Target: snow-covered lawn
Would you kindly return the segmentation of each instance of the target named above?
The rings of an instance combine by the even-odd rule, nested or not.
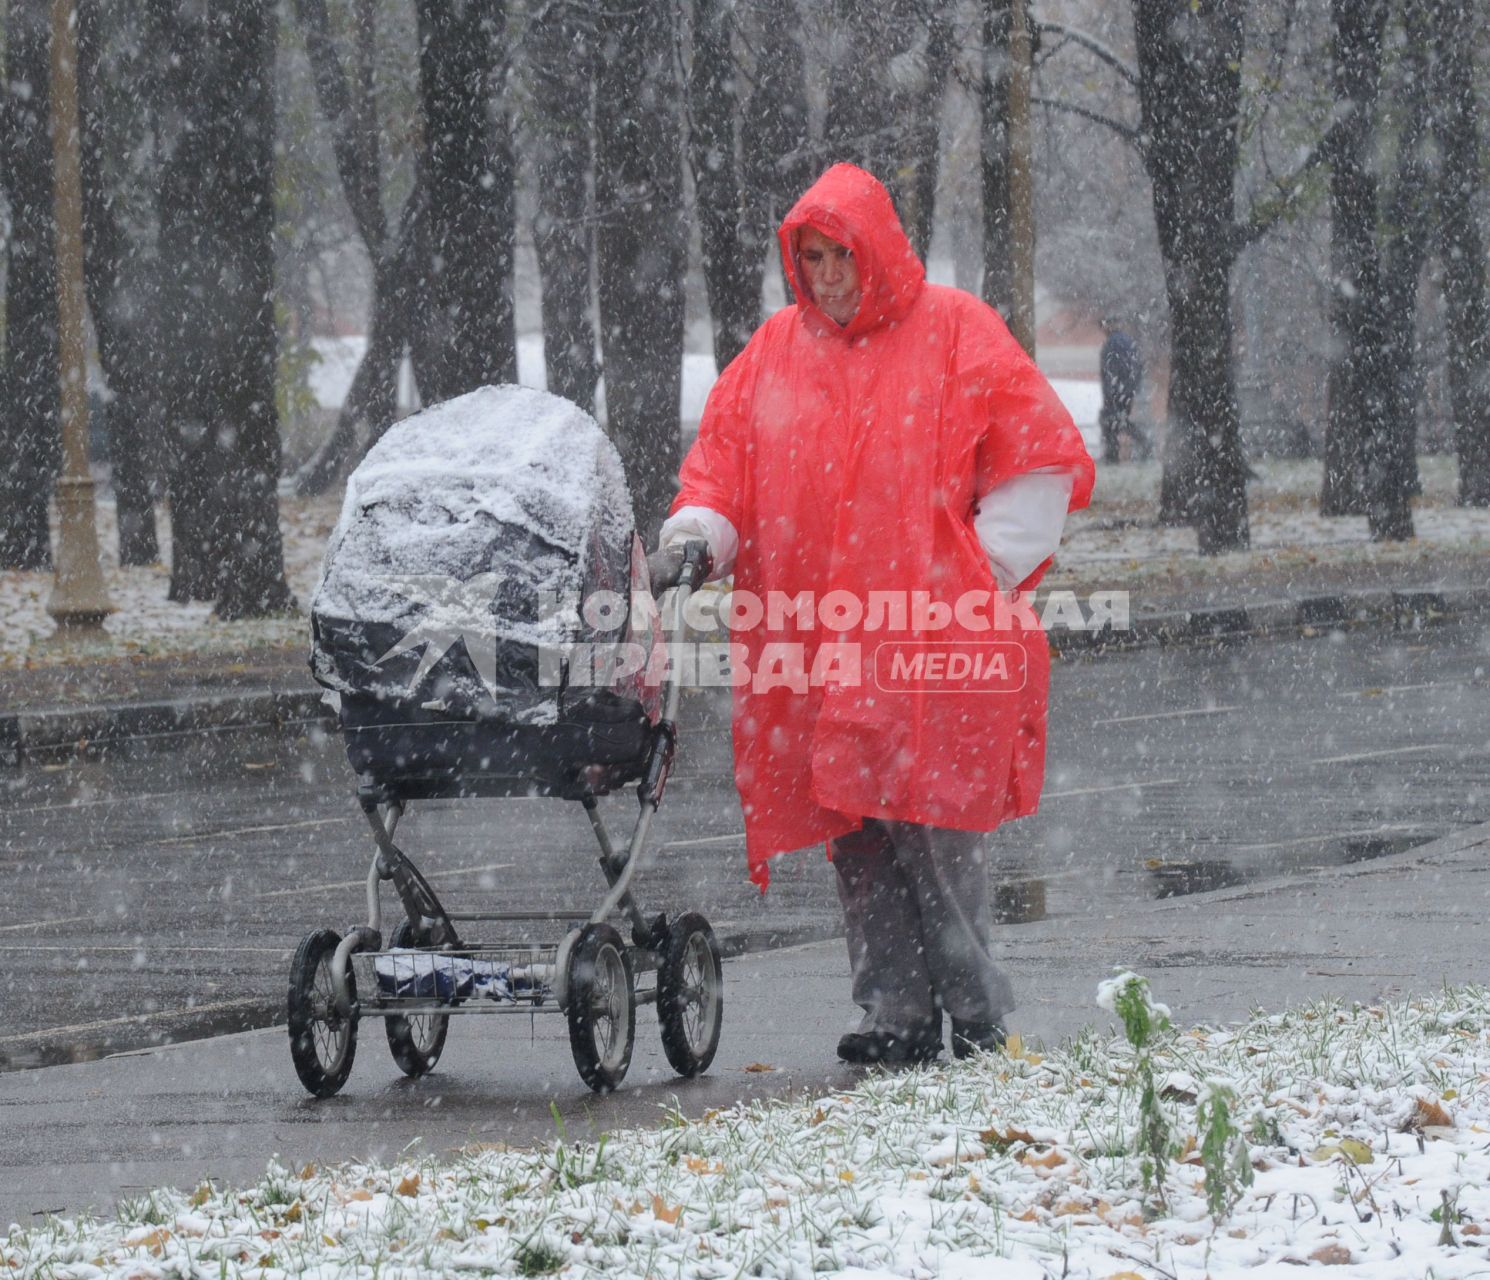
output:
[[[0,1239],[0,1274],[30,1277],[347,1276],[546,1275],[628,1277],[1105,1277],[1294,1276],[1294,1265],[1333,1265],[1336,1276],[1483,1276],[1490,1268],[1490,991],[1464,987],[1408,1004],[1374,1007],[1313,1006],[1228,1027],[1157,1033],[1147,1065],[1167,1131],[1147,1144],[1170,1157],[1161,1186],[1144,1190],[1143,1060],[1127,1040],[1090,1032],[1046,1055],[1012,1044],[1010,1055],[870,1076],[846,1094],[733,1108],[692,1123],[670,1113],[654,1130],[619,1132],[597,1145],[557,1141],[543,1151],[474,1146],[444,1158],[414,1152],[392,1166],[297,1167],[290,1152],[255,1187],[156,1192],[130,1201],[113,1220],[48,1220]],[[1231,1096],[1235,1123],[1198,1123],[1197,1102]],[[1215,1204],[1232,1203],[1218,1218],[1208,1208],[1207,1177]]]

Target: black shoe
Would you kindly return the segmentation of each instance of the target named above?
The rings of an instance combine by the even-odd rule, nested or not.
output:
[[[1001,1022],[967,1022],[952,1018],[952,1049],[954,1058],[960,1060],[969,1058],[980,1052],[1001,1052],[1005,1047],[1007,1036],[1006,1030]]]
[[[876,1064],[899,1065],[926,1063],[933,1061],[941,1053],[942,1045],[939,1031],[928,1030],[911,1036],[902,1036],[883,1031],[855,1032],[844,1035],[838,1044],[837,1055],[844,1062],[856,1064]]]

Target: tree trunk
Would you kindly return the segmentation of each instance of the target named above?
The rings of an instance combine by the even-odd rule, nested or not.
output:
[[[824,133],[829,162],[850,161],[870,171],[886,185],[907,229],[918,223],[913,135],[923,115],[930,72],[927,55],[930,32],[928,8],[917,0],[883,0],[876,5],[857,0],[833,0],[829,41],[829,88]]]
[[[640,3],[607,7],[596,19],[601,45],[606,51],[597,68],[597,273],[609,432],[621,455],[634,500],[638,530],[650,546],[671,501],[680,448],[679,419],[687,238],[682,199],[681,89],[674,57],[674,14],[668,6]]]
[[[1161,521],[1194,524],[1204,555],[1248,547],[1249,533],[1234,365],[1231,283],[1236,247],[1234,216],[1244,30],[1241,0],[1221,0],[1195,7],[1186,0],[1133,0],[1146,165],[1151,179],[1156,223],[1171,313],[1172,348],[1169,417],[1161,492]]]
[[[427,209],[423,189],[417,185],[403,208],[397,241],[373,262],[373,288],[370,302],[367,346],[355,372],[331,436],[295,477],[296,494],[303,497],[324,493],[340,475],[348,460],[380,439],[398,417],[398,377],[414,325],[414,312],[423,299],[419,274],[428,260]]]
[[[424,187],[418,182],[404,204],[396,235],[390,238],[382,201],[382,165],[373,70],[376,35],[376,0],[355,0],[355,55],[352,77],[348,77],[335,50],[325,0],[297,0],[296,7],[304,31],[319,106],[330,127],[341,186],[372,263],[372,288],[369,306],[367,347],[355,373],[332,434],[294,479],[297,495],[312,496],[326,491],[359,452],[379,440],[396,418],[398,378],[403,357],[412,337],[416,311],[425,304],[420,278],[429,260],[428,204]]]
[[[4,160],[11,219],[6,279],[4,404],[0,406],[0,567],[43,571],[51,567],[48,503],[60,464],[57,283],[53,215],[53,166],[49,116],[49,5],[47,0],[10,0],[6,15],[6,74]]]
[[[1229,261],[1192,260],[1179,270],[1165,269],[1172,327],[1169,429],[1188,449],[1188,520],[1197,530],[1199,549],[1203,555],[1247,548],[1249,540],[1245,461],[1241,452],[1234,355],[1234,332]]]
[[[1436,59],[1432,97],[1440,163],[1438,190],[1438,247],[1443,266],[1449,340],[1448,372],[1460,474],[1459,503],[1466,506],[1490,506],[1490,311],[1486,304],[1485,246],[1475,212],[1482,177],[1479,130],[1473,75],[1473,42],[1466,36],[1473,26],[1471,7],[1465,0],[1435,0],[1432,14]]]
[[[164,267],[166,388],[177,448],[171,483],[173,533],[172,600],[217,600],[217,615],[226,618],[256,616],[283,609],[293,603],[284,576],[277,492],[281,447],[274,399],[277,339],[273,310],[274,7],[270,0],[251,0],[199,10],[156,0],[155,43],[170,55],[164,59],[168,113],[179,131],[165,145],[160,187],[160,255]]]
[[[1374,540],[1404,540],[1414,536],[1410,499],[1418,490],[1416,459],[1417,408],[1420,396],[1416,352],[1417,292],[1431,237],[1433,178],[1425,151],[1430,121],[1431,32],[1426,0],[1404,0],[1403,15],[1406,39],[1401,55],[1399,100],[1393,107],[1398,144],[1398,170],[1385,212],[1386,239],[1382,249],[1380,312],[1385,332],[1380,385],[1369,394],[1380,398],[1383,412],[1369,424],[1362,443],[1363,476],[1368,522]]]
[[[571,4],[552,6],[541,21],[530,22],[526,36],[526,65],[534,107],[528,123],[528,148],[536,180],[538,211],[534,232],[542,290],[542,325],[548,390],[593,411],[599,374],[591,286],[592,242],[589,179],[591,173],[595,66],[594,22]]]
[[[737,75],[732,49],[733,7],[724,0],[695,0],[692,67],[689,88],[692,128],[689,142],[701,237],[704,275],[711,313],[716,365],[722,371],[744,347],[761,320],[762,246],[747,224],[743,208],[736,151],[736,130],[740,112],[735,88]]]
[[[1008,117],[1010,69],[1011,0],[983,0],[983,65],[981,139],[981,180],[983,203],[983,273],[981,295],[985,301],[1007,319],[1011,316],[1014,298],[1014,262],[1010,196],[1010,167]]]
[[[1387,6],[1386,0],[1331,0],[1334,34],[1334,91],[1338,137],[1333,151],[1330,181],[1332,285],[1332,313],[1337,351],[1329,372],[1329,400],[1320,513],[1329,516],[1364,514],[1362,440],[1379,432],[1384,331],[1381,308],[1375,137]]]
[[[506,32],[502,5],[453,5],[447,0],[418,0],[420,87],[425,139],[419,170],[430,201],[430,249],[427,303],[420,311],[421,341],[416,344],[416,371],[425,402],[443,401],[488,384],[517,381],[514,311],[514,170],[505,85],[507,67],[501,44]]]
[[[799,36],[800,20],[793,0],[758,0],[748,11],[754,18],[746,43],[756,51],[752,90],[744,106],[740,124],[742,172],[749,239],[756,243],[757,261],[776,260],[771,250],[775,230],[797,198],[807,189],[820,166],[811,152],[804,55]],[[746,16],[737,8],[737,21]]]
[[[103,92],[101,0],[93,0],[78,7],[78,47],[87,295],[104,376],[114,397],[108,408],[108,434],[116,510],[119,563],[128,566],[152,565],[161,559],[155,524],[154,487],[160,461],[152,432],[159,420],[151,355],[143,347],[139,316],[150,313],[149,287],[153,264],[142,264],[138,251],[128,251],[117,211],[124,194],[111,187],[106,162],[113,139]]]
[[[906,152],[912,175],[906,186],[905,204],[901,208],[902,221],[916,253],[924,262],[929,252],[933,230],[939,170],[942,113],[953,54],[953,31],[947,4],[935,3],[926,7],[924,34],[918,38],[918,60],[921,83],[904,94],[904,106],[900,109],[909,113],[910,124]]]

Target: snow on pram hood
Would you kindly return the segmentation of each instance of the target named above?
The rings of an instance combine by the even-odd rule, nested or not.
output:
[[[633,512],[619,454],[592,418],[572,403],[541,391],[510,385],[483,388],[415,415],[390,429],[350,477],[341,516],[331,537],[313,604],[312,672],[319,683],[342,695],[371,696],[379,701],[410,699],[456,719],[496,716],[513,723],[557,723],[567,694],[567,654],[575,644],[621,645],[631,633],[588,624],[581,609],[585,593],[634,591],[644,580],[644,563],[633,530]],[[617,667],[615,688],[576,688],[567,706],[623,694],[634,674]]]
[[[462,584],[484,572],[525,572],[532,585],[553,593],[563,607],[536,620],[493,610],[497,637],[535,644],[561,643],[573,637],[586,552],[597,538],[606,545],[625,545],[633,528],[632,508],[619,455],[594,419],[573,403],[536,389],[508,385],[485,387],[427,409],[395,425],[368,453],[349,479],[340,518],[330,539],[313,607],[316,613],[368,622],[402,622],[416,610],[407,580],[443,576]],[[493,529],[497,524],[528,532],[529,542],[526,564],[490,564]],[[426,591],[422,602],[426,611],[442,605]]]

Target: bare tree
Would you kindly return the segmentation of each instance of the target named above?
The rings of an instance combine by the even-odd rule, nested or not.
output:
[[[935,192],[940,106],[951,63],[951,32],[946,4],[924,0],[890,0],[872,5],[856,0],[834,0],[828,31],[830,82],[824,137],[829,161],[852,160],[886,183],[917,254],[924,256],[929,245]]]
[[[486,384],[517,381],[513,275],[515,242],[514,169],[507,104],[504,6],[499,3],[455,5],[445,0],[417,0],[420,81],[424,134],[418,169],[429,203],[429,255],[426,265],[425,298],[414,333],[415,367],[423,398],[429,402],[447,399]]]
[[[1237,0],[1219,0],[1197,7],[1184,0],[1133,0],[1146,164],[1153,186],[1153,200],[1171,314],[1172,356],[1168,431],[1160,517],[1196,526],[1202,553],[1244,548],[1249,544],[1245,463],[1241,453],[1234,356],[1231,274],[1237,251],[1234,186],[1238,160],[1244,6]]]
[[[341,188],[373,267],[367,343],[331,436],[296,477],[296,491],[303,496],[324,492],[352,459],[360,442],[375,441],[397,416],[397,373],[410,340],[415,311],[420,302],[419,275],[428,259],[428,204],[426,188],[418,181],[404,203],[396,230],[390,230],[383,204],[383,162],[373,68],[377,28],[375,0],[353,0],[350,70],[338,51],[325,0],[296,0],[296,12],[304,34],[318,104],[328,124]]]
[[[1428,0],[1402,0],[1404,40],[1388,124],[1397,137],[1397,173],[1384,208],[1379,309],[1385,333],[1378,392],[1383,406],[1379,417],[1367,420],[1369,429],[1362,442],[1363,489],[1369,526],[1374,540],[1401,540],[1414,536],[1410,499],[1418,490],[1416,439],[1419,387],[1417,373],[1417,294],[1432,238],[1433,178],[1426,149],[1431,120],[1431,27]]]
[[[1009,135],[1007,125],[1010,67],[1011,0],[983,0],[983,74],[981,86],[981,180],[983,207],[983,272],[981,297],[1007,318],[1013,308],[1014,274],[1012,227],[1010,212],[1010,176]]]
[[[158,349],[174,454],[170,480],[173,537],[172,600],[213,600],[224,618],[252,616],[283,609],[292,602],[284,576],[277,492],[281,452],[275,393],[277,338],[273,311],[274,133],[272,78],[276,21],[272,0],[246,0],[230,7],[151,0],[151,26],[162,69],[160,120],[167,137],[159,181],[160,253],[163,303]]]
[[[536,180],[538,211],[534,232],[542,290],[542,324],[548,389],[592,410],[599,376],[591,283],[593,244],[589,183],[592,172],[594,116],[595,32],[590,13],[574,0],[546,0],[531,17],[526,30],[524,66],[533,108],[526,127],[527,147]]]
[[[107,408],[107,433],[116,507],[119,561],[123,565],[151,565],[161,558],[155,526],[154,489],[160,465],[158,442],[161,408],[156,392],[155,363],[148,342],[153,306],[152,290],[158,269],[151,251],[126,232],[130,201],[129,178],[138,170],[140,153],[148,154],[143,107],[131,98],[144,97],[133,33],[125,34],[139,15],[128,7],[91,0],[78,6],[78,44],[87,297],[97,339],[100,365],[113,397]]]
[[[1476,214],[1476,198],[1482,184],[1481,145],[1473,71],[1472,6],[1464,0],[1432,0],[1435,64],[1432,94],[1435,133],[1439,142],[1438,219],[1438,250],[1443,263],[1449,337],[1448,370],[1460,474],[1459,503],[1468,506],[1490,506],[1490,310],[1486,303],[1485,247]]]
[[[753,52],[748,73],[752,85],[743,102],[740,126],[741,167],[747,228],[744,238],[756,240],[769,253],[772,234],[796,199],[805,191],[821,164],[811,145],[805,59],[800,39],[801,21],[795,0],[755,0],[736,9],[737,19],[746,27],[744,45]]]
[[[48,503],[60,462],[58,431],[59,410],[57,294],[53,221],[53,167],[49,125],[49,6],[46,0],[9,0],[5,20],[6,54],[3,135],[4,178],[12,216],[6,270],[4,400],[0,407],[0,567],[41,570],[51,566]]]
[[[676,11],[648,0],[616,0],[596,15],[597,34],[605,53],[597,65],[596,191],[598,295],[609,432],[621,455],[636,506],[637,528],[650,546],[671,499],[680,450],[680,407],[687,235],[682,202],[682,84],[676,56]]]
[[[1332,156],[1330,185],[1333,324],[1339,343],[1330,371],[1321,512],[1327,516],[1364,513],[1363,447],[1366,437],[1377,435],[1385,406],[1381,391],[1386,359],[1384,318],[1381,314],[1381,277],[1377,235],[1376,125],[1388,0],[1331,0],[1334,29],[1334,87],[1340,135]]]
[[[711,313],[716,363],[721,370],[741,351],[760,322],[763,248],[755,223],[747,214],[737,149],[741,114],[740,73],[733,47],[735,9],[727,0],[694,0],[692,62],[689,80],[690,154],[703,253],[703,269]]]

